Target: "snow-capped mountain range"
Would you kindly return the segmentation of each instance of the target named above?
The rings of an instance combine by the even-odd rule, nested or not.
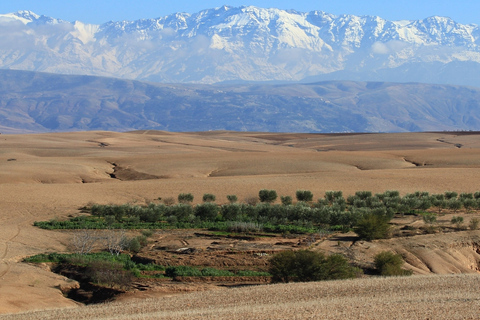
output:
[[[155,19],[143,19],[135,21],[108,22],[101,25],[86,24],[79,21],[69,22],[24,11],[0,15],[0,68],[48,72],[52,73],[98,75],[159,82],[180,82],[211,83],[242,80],[253,81],[374,80],[383,81],[444,83],[480,86],[480,26],[459,24],[449,18],[436,16],[417,21],[389,21],[373,16],[335,15],[316,10],[308,13],[253,7],[223,7],[205,10],[194,14],[178,13]]]

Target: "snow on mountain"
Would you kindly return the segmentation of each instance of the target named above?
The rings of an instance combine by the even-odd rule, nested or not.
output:
[[[480,67],[480,28],[476,25],[463,25],[445,17],[431,17],[418,21],[389,21],[375,16],[333,15],[318,10],[306,13],[276,9],[265,9],[251,6],[239,7],[224,6],[192,14],[178,13],[155,19],[109,22],[99,25],[85,24],[79,21],[67,22],[25,11],[0,15],[0,68],[51,72],[55,73],[101,75],[162,82],[188,82],[209,83],[233,80],[266,81],[277,80],[287,81],[307,79],[362,78],[366,80],[394,80],[397,74],[399,81],[420,81],[480,85],[480,75],[462,79],[461,74]],[[452,76],[451,64],[455,64],[458,74]],[[418,74],[419,62],[426,71]],[[447,67],[438,69],[438,63]]]

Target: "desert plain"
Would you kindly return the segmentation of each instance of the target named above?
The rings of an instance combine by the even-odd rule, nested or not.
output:
[[[418,191],[441,193],[446,191],[467,192],[480,191],[480,132],[445,132],[366,134],[321,134],[230,132],[225,131],[181,133],[153,131],[120,132],[85,132],[0,135],[0,315],[2,319],[159,319],[229,318],[234,319],[303,319],[307,318],[342,319],[476,319],[480,317],[480,296],[477,291],[480,284],[480,231],[473,230],[421,235],[368,242],[351,240],[353,234],[320,243],[315,248],[329,252],[340,252],[359,263],[368,263],[377,251],[390,250],[401,253],[414,276],[398,278],[370,277],[345,281],[265,285],[231,289],[199,290],[188,293],[144,292],[140,294],[130,293],[106,305],[84,306],[63,296],[61,288],[69,285],[69,279],[43,268],[21,262],[24,257],[45,252],[66,252],[73,233],[66,231],[47,231],[33,226],[33,222],[54,219],[65,219],[79,214],[80,208],[92,203],[107,204],[144,204],[185,193],[193,193],[197,204],[204,193],[216,194],[217,203],[227,203],[226,196],[234,193],[240,200],[257,195],[260,189],[275,189],[279,195],[294,196],[297,189],[311,190],[316,198],[323,197],[325,191],[340,190],[347,196],[361,190],[377,192],[396,189],[402,194]],[[467,222],[477,214],[461,212]],[[452,215],[440,218],[448,222]]]

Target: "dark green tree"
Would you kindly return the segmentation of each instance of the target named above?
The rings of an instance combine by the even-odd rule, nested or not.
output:
[[[207,193],[205,194],[204,194],[202,199],[204,203],[205,202],[215,202],[216,198],[216,196],[212,194]]]
[[[374,263],[377,270],[381,275],[386,276],[397,276],[412,275],[412,270],[406,270],[402,269],[404,261],[401,255],[393,253],[389,251],[384,251],[377,254],[374,259]]]
[[[216,204],[209,202],[205,202],[207,203],[200,204],[195,207],[194,212],[195,216],[199,218],[200,220],[205,221],[214,221],[216,218],[219,212],[219,208]]]
[[[390,237],[390,227],[388,218],[384,216],[378,215],[371,213],[367,213],[359,220],[357,224],[354,228],[355,233],[362,239],[369,241],[376,239],[384,239]]]
[[[307,190],[297,190],[296,193],[296,197],[297,201],[310,202],[313,200],[313,195],[311,191]]]
[[[230,203],[234,203],[237,202],[238,199],[236,195],[227,195],[227,199]]]
[[[326,257],[323,253],[309,250],[301,250],[297,251],[286,251],[276,254],[269,261],[269,273],[272,274],[272,282],[307,281],[315,281],[352,278],[355,277],[360,273],[359,269],[350,266],[346,258],[340,255],[333,255]]]
[[[271,190],[263,189],[259,191],[259,198],[261,202],[270,203],[274,203],[277,198],[277,194],[275,190]]]
[[[292,197],[290,196],[281,196],[281,203],[286,206],[287,205],[291,205],[292,203]]]
[[[194,196],[190,193],[182,193],[178,195],[178,202],[181,203],[189,203],[193,202]]]

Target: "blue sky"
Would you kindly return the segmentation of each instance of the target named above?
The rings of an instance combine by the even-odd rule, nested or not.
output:
[[[375,0],[309,0],[285,1],[279,0],[275,1],[255,0],[247,1],[211,0],[201,1],[195,0],[92,0],[1,0],[0,7],[0,13],[8,13],[20,10],[30,10],[37,13],[69,21],[79,20],[84,22],[99,24],[112,20],[134,20],[142,18],[156,18],[176,12],[187,12],[192,13],[209,8],[218,7],[225,4],[233,6],[252,5],[263,7],[274,7],[282,9],[293,9],[304,12],[319,10],[335,14],[376,15],[389,20],[397,20],[406,19],[411,20],[422,19],[434,15],[451,17],[458,22],[466,24],[471,23],[480,24],[480,0],[399,0],[395,1]]]

